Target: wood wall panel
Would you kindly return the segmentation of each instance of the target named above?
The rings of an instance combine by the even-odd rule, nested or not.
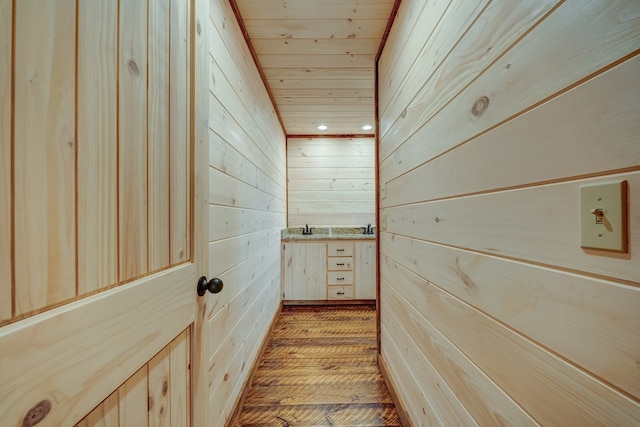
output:
[[[278,165],[277,173],[284,175],[286,171],[279,168],[284,163],[286,155],[279,143],[283,131],[279,125],[273,126],[279,120],[261,78],[256,78],[254,62],[238,25],[228,25],[235,20],[234,15],[229,2],[214,1],[210,4],[212,21],[215,27],[222,30],[219,34],[224,39],[224,43],[213,43],[210,36],[211,55],[219,66],[225,78],[229,83],[235,95],[225,97],[225,106],[232,106],[240,101],[244,104],[244,108],[252,115],[252,120],[242,122],[243,128],[255,139],[261,139],[260,148],[266,153],[268,158]],[[234,117],[239,117],[247,113],[232,112]],[[213,91],[214,97],[218,91]]]
[[[238,119],[244,116],[257,114],[260,108],[264,108],[260,102],[249,103],[239,95],[252,88],[235,89],[234,84],[245,84],[245,80],[227,77],[229,66],[228,62],[232,61],[232,56],[225,49],[222,54],[213,58],[210,64],[210,71],[212,75],[213,84],[212,91],[215,96],[211,98],[209,115],[212,126],[227,141],[234,142],[234,146],[242,152],[249,160],[274,176],[282,174],[281,164],[285,161],[268,140],[273,137],[269,131],[259,127],[267,125],[257,118],[257,122],[246,123]],[[219,120],[226,120],[228,130],[215,125]],[[220,116],[220,111],[227,112]],[[255,143],[260,140],[260,144]]]
[[[390,118],[381,122],[380,134],[386,136],[394,121],[399,120],[422,125],[442,104],[432,102],[441,94],[450,95],[453,88],[462,88],[472,81],[477,72],[496,61],[504,51],[542,18],[559,1],[555,0],[539,1],[535,0],[523,1],[512,0],[494,3],[479,1],[474,4],[474,9],[454,3],[434,31],[397,91],[390,90],[393,96],[383,116]],[[418,92],[411,82],[418,76],[428,76]],[[487,21],[494,25],[491,32],[486,31]],[[454,43],[462,34],[465,36],[460,43]],[[410,134],[416,129],[407,128],[406,132]]]
[[[512,191],[496,192],[484,195],[408,205],[385,209],[389,231],[393,233],[448,245],[468,248],[477,251],[560,268],[566,268],[633,284],[640,282],[640,263],[632,262],[640,257],[639,248],[632,247],[629,254],[622,256],[597,256],[579,247],[580,223],[578,219],[580,186],[604,181],[602,178],[591,178]],[[640,226],[637,213],[631,217],[629,232],[630,242],[640,238]],[[623,178],[627,180],[632,189],[640,183],[640,176],[637,172],[632,174],[610,175],[607,181]],[[632,213],[638,208],[640,201],[632,197],[630,201]],[[545,212],[553,212],[551,225]],[[521,234],[527,238],[514,239],[514,233]]]
[[[570,423],[585,425],[599,424],[632,425],[640,419],[637,402],[612,389],[597,378],[587,375],[513,330],[508,328],[407,270],[392,263],[382,263],[381,268],[388,277],[393,277],[394,285],[386,295],[387,304],[399,306],[403,310],[413,307],[420,313],[430,312],[429,321],[470,358],[481,369],[495,381],[536,420],[543,425],[564,425]],[[410,325],[405,326],[416,333]],[[394,299],[401,299],[395,302],[390,301]]]
[[[360,226],[375,222],[375,173],[373,152],[375,142],[373,138],[287,138],[287,165],[289,185],[288,190],[288,227],[295,227],[307,224],[317,226],[321,225],[334,226]],[[325,186],[317,186],[317,182],[324,182]]]
[[[384,234],[381,239],[387,251],[382,255],[400,265],[411,266],[414,273],[431,281],[453,295],[533,338],[537,341],[600,376],[606,376],[612,383],[634,395],[640,394],[640,378],[636,372],[635,357],[640,351],[640,343],[635,339],[637,332],[634,327],[640,322],[637,308],[640,303],[640,291],[636,287],[618,286],[612,282],[549,269],[542,270],[529,264],[471,252],[418,240]],[[519,277],[529,277],[527,281],[514,281]],[[573,322],[566,322],[567,317],[579,319]]]
[[[214,91],[222,100],[212,96],[209,101],[209,120],[211,129],[243,155],[246,159],[266,172],[269,176],[276,177],[281,174],[279,163],[274,156],[269,156],[265,151],[269,147],[262,147],[253,140],[250,133],[244,129],[245,126],[236,118],[251,114],[242,105],[239,109],[238,116],[234,115],[232,105],[223,105],[226,82],[220,77],[216,84],[217,90]],[[219,70],[213,61],[210,66],[214,73]],[[231,90],[226,96],[234,98],[237,96]],[[236,100],[236,104],[240,101]]]
[[[344,19],[351,16],[356,16],[361,19],[373,19],[378,18],[383,14],[387,13],[389,0],[375,0],[365,3],[361,3],[357,0],[325,0],[321,3],[312,2],[308,3],[301,2],[283,3],[282,0],[263,0],[257,3],[252,0],[236,0],[243,11],[243,19],[308,19],[309,16],[320,19]],[[242,7],[245,5],[251,7]]]
[[[433,411],[442,420],[442,424],[451,425],[480,426],[461,403],[461,398],[454,393],[450,385],[445,382],[430,360],[417,349],[418,344],[405,332],[401,331],[402,325],[398,322],[394,324],[392,315],[388,315],[389,321],[386,326],[393,332],[395,341],[405,363],[409,366],[421,368],[410,370],[416,383],[421,385],[421,396],[416,396],[417,400],[428,399]]]
[[[410,363],[412,370],[419,372],[423,370],[422,366],[432,365],[441,377],[442,381],[452,390],[478,425],[503,425],[534,426],[539,425],[484,373],[463,354],[437,329],[414,311],[395,305],[396,300],[388,298],[389,283],[384,282],[382,286],[386,302],[382,309],[387,320],[389,330],[393,331],[393,336],[406,352],[406,358],[423,358],[419,363]],[[409,331],[402,329],[407,325],[415,326]]]
[[[224,283],[224,291],[211,298],[206,313],[210,333],[206,342],[208,362],[207,386],[208,390],[207,426],[224,426],[229,419],[272,320],[279,307],[280,298],[280,229],[286,226],[285,138],[263,83],[252,59],[234,15],[226,0],[210,1],[210,18],[206,32],[209,42],[209,164],[209,260],[208,277],[220,277]]]
[[[416,4],[403,2],[379,64],[381,125],[379,172],[387,194],[381,199],[381,352],[414,423],[420,424],[430,407],[437,419],[449,419],[451,408],[459,404],[479,424],[637,424],[640,420],[640,376],[637,371],[640,273],[637,246],[640,241],[640,205],[629,197],[629,253],[619,254],[580,249],[579,186],[620,179],[627,180],[631,196],[639,186],[637,86],[640,4],[630,1],[611,3],[575,1],[521,2],[492,1],[461,28],[457,17],[472,10],[438,9],[429,2],[418,17],[409,12]],[[412,381],[413,375],[426,375],[430,365],[455,396],[439,404],[424,381]],[[441,38],[448,40],[445,53],[433,49]],[[429,22],[437,23],[433,32],[426,31]]]
[[[632,1],[619,2],[592,3],[593,9],[576,7],[573,2],[565,2],[528,33],[521,43],[521,49],[511,49],[506,52],[486,70],[480,70],[465,79],[460,79],[445,91],[440,91],[436,86],[427,96],[415,99],[415,110],[421,113],[430,111],[427,115],[417,116],[408,113],[393,129],[406,128],[402,135],[381,138],[380,159],[386,159],[395,149],[404,150],[393,163],[404,160],[402,167],[393,172],[394,177],[453,148],[458,144],[479,135],[519,113],[525,111],[540,102],[633,52],[640,42],[638,31],[638,4]],[[477,117],[472,114],[473,105],[484,95],[489,99],[490,106]],[[576,36],[569,38],[563,37],[560,44],[555,34],[559,27]],[[454,73],[462,75],[469,69],[468,63],[458,67],[452,65]],[[453,125],[446,117],[457,117],[465,122],[465,126]],[[448,80],[439,78],[441,85]],[[474,82],[467,88],[465,82]],[[389,167],[385,161],[383,171]],[[413,105],[407,105],[409,112]]]
[[[571,176],[578,177],[610,170],[632,168],[640,162],[640,150],[635,150],[640,133],[640,122],[636,119],[640,114],[640,106],[637,101],[640,96],[640,88],[636,83],[640,68],[640,58],[634,57],[623,67],[616,67],[575,88],[568,93],[524,114],[460,147],[455,158],[444,156],[432,160],[427,167],[420,167],[407,172],[387,183],[388,195],[382,205],[396,205],[463,194],[471,194],[498,188],[509,188],[539,182],[552,181]],[[431,182],[435,179],[443,181],[442,185],[421,187],[408,194],[398,190],[406,187],[408,182]],[[504,167],[487,170],[483,163],[476,160],[484,155],[504,163]],[[404,165],[401,171],[392,167],[385,170],[385,177],[404,172]],[[602,144],[603,140],[618,141],[616,150],[612,150],[609,144]],[[592,165],[588,159],[599,158],[598,164]],[[595,129],[590,128],[589,123],[602,123]],[[560,114],[564,118],[560,121],[555,120]],[[412,152],[412,156],[422,155],[422,153]],[[538,141],[535,146],[531,145],[532,140]]]
[[[147,191],[148,209],[148,230],[156,230],[148,235],[148,271],[156,271],[169,265],[170,241],[170,205],[169,188],[170,180],[169,165],[170,151],[169,146],[170,134],[170,113],[169,108],[170,96],[169,92],[170,72],[169,31],[170,27],[169,18],[169,0],[158,0],[148,2],[148,46],[147,50],[148,60],[147,64],[148,68],[147,119],[148,126],[147,163],[148,187]]]
[[[224,206],[232,206],[240,208],[245,208],[258,209],[264,211],[281,213],[285,213],[285,205],[284,201],[255,187],[249,186],[244,182],[212,168],[210,172],[209,201],[212,204]]]
[[[403,389],[402,400],[404,406],[410,417],[415,420],[417,425],[426,426],[435,426],[446,425],[433,408],[431,401],[430,396],[424,394],[416,380],[411,369],[403,358],[402,351],[392,339],[385,339],[395,334],[387,330],[386,324],[382,324],[380,328],[382,339],[388,343],[385,347],[381,348],[381,355],[384,361],[389,364],[388,371],[397,384],[402,384]]]
[[[224,272],[252,257],[266,249],[275,246],[280,236],[280,231],[276,229],[271,229],[264,231],[260,231],[255,233],[242,235],[215,243],[210,243],[210,250],[211,256],[209,260],[209,268],[218,271]]]
[[[16,314],[21,315],[74,297],[76,292],[75,255],[75,155],[77,147],[74,130],[75,126],[75,2],[71,0],[65,0],[58,2],[47,2],[23,1],[15,4],[15,51],[21,53],[15,57],[15,94],[14,113],[16,118],[24,118],[15,122],[14,156],[14,175],[15,212],[15,302]]]
[[[12,32],[13,2],[9,0],[0,0],[0,56],[2,60],[0,64],[0,322],[11,318],[12,314],[12,249],[12,186],[11,182],[13,161],[12,154],[12,100],[11,96],[12,88]]]
[[[421,15],[418,19],[419,24],[414,27],[414,32],[408,42],[403,55],[398,58],[398,62],[402,65],[406,74],[402,74],[397,78],[393,78],[390,90],[391,95],[388,103],[380,104],[385,106],[381,116],[380,125],[380,137],[384,136],[389,129],[388,117],[396,117],[399,112],[392,110],[397,104],[404,105],[415,96],[416,88],[411,82],[418,76],[427,77],[433,72],[450,53],[451,49],[455,46],[461,35],[465,34],[490,2],[486,0],[475,0],[464,4],[456,2],[445,2],[439,6],[434,4],[424,8]],[[404,108],[400,106],[400,111],[405,114]],[[416,51],[420,52],[416,55],[411,53]],[[394,70],[389,73],[396,74]],[[406,65],[410,65],[407,70]]]
[[[442,18],[442,8],[446,9],[451,4],[450,0],[435,5],[438,9],[434,9],[434,5],[427,6],[428,2],[409,1],[397,10],[396,20],[403,25],[393,25],[388,34],[386,44],[396,47],[392,49],[385,49],[381,52],[378,64],[378,101],[381,106],[389,105],[390,97],[395,93],[395,89],[405,80],[406,73],[415,59],[415,53],[424,42],[425,37],[433,30],[434,24],[428,20]],[[379,110],[380,119],[387,117]],[[417,34],[421,31],[425,32],[421,37]],[[421,24],[416,26],[417,22]]]
[[[77,113],[78,151],[78,291],[82,295],[114,284],[118,282],[117,258],[117,124],[117,108],[118,2],[114,0],[95,2],[85,0],[78,3],[78,109]]]
[[[147,179],[147,126],[140,123],[148,123],[147,98],[147,0],[134,0],[121,4],[120,11],[119,104],[119,236],[119,272],[121,280],[130,280],[147,272],[148,261],[147,234],[148,230],[147,211],[148,206],[147,197],[148,184]]]

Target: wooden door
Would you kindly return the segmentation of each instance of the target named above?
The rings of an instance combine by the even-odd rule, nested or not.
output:
[[[193,22],[205,0],[19,0],[0,0],[0,426],[146,425],[204,425],[203,349],[201,336],[206,333],[199,314],[212,294],[199,299],[195,290],[198,277],[206,272],[206,200],[207,188],[206,103],[197,87],[206,77],[206,46],[202,29]]]

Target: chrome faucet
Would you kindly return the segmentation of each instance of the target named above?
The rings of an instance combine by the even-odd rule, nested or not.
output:
[[[370,223],[369,223],[366,228],[364,226],[363,229],[363,234],[367,234],[366,235],[370,234],[374,234],[374,232],[373,228]]]
[[[312,232],[313,228],[309,228],[308,224],[305,224],[307,225],[303,228],[302,229],[302,235],[312,235]]]

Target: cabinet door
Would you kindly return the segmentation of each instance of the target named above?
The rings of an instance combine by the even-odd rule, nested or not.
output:
[[[326,300],[327,296],[326,281],[326,243],[319,243],[315,242],[303,243],[286,242],[284,245],[284,300]]]
[[[376,299],[376,245],[375,241],[362,241],[355,243],[355,276],[356,284],[355,289],[356,295],[356,299]]]

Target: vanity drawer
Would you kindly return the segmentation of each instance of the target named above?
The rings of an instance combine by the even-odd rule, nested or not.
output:
[[[354,286],[328,286],[328,299],[331,300],[349,299],[353,299],[354,295]]]
[[[327,285],[352,285],[354,276],[352,271],[329,271],[327,274]]]
[[[328,243],[327,248],[327,255],[330,257],[334,257],[353,256],[354,251],[354,247],[353,242],[345,242],[343,243],[340,242],[336,243]]]
[[[330,271],[353,270],[353,257],[328,257],[328,270]]]

